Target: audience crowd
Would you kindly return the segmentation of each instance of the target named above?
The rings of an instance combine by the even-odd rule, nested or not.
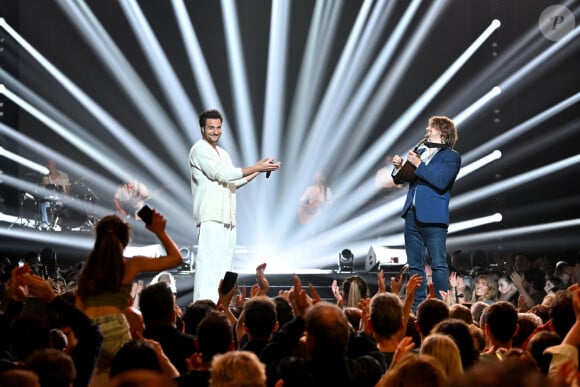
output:
[[[18,263],[4,257],[0,262],[2,277],[0,315],[0,386],[301,386],[492,386],[579,386],[580,290],[575,262],[506,254],[489,259],[484,265],[462,264],[450,257],[449,289],[435,294],[432,284],[428,283],[429,297],[413,308],[415,291],[421,286],[422,277],[404,272],[389,279],[379,270],[376,288],[356,274],[330,285],[334,299],[322,299],[313,284],[304,285],[296,274],[287,288],[272,295],[264,263],[256,268],[256,283],[250,288],[236,286],[216,300],[198,300],[180,308],[176,300],[176,285],[170,269],[182,265],[170,237],[164,233],[164,219],[157,213],[158,225],[151,227],[170,251],[164,261],[149,263],[144,256],[131,263],[120,263],[116,284],[102,290],[97,282],[90,285],[106,296],[97,313],[79,305],[79,298],[87,300],[87,284],[97,277],[88,274],[87,262],[65,269],[32,253]],[[149,272],[154,280],[146,284],[135,277],[139,272]],[[108,304],[114,299],[114,305],[125,305],[120,317]],[[94,251],[107,254],[97,238]],[[114,319],[117,331],[104,328]],[[129,299],[123,296],[132,283]],[[127,339],[119,340],[120,328]],[[114,339],[119,348],[108,344]]]

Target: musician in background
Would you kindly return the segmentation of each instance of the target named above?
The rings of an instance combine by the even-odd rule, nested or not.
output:
[[[57,169],[56,161],[48,159],[47,166],[49,170],[49,174],[41,178],[41,185],[45,188],[54,192],[54,194],[46,195],[40,205],[41,224],[40,229],[47,229],[56,226],[56,220],[60,215],[61,217],[65,214],[57,212],[62,212],[62,199],[59,195],[68,195],[71,190],[71,184],[67,173]],[[48,208],[53,206],[53,224],[49,224],[48,215]]]
[[[415,169],[413,178],[409,181],[409,188],[401,216],[405,219],[404,235],[406,252],[410,275],[417,274],[423,276],[423,282],[415,294],[413,310],[426,298],[428,281],[425,273],[426,255],[425,246],[431,259],[432,279],[436,296],[440,298],[440,291],[448,291],[449,272],[446,253],[446,240],[449,221],[449,210],[450,192],[461,165],[461,156],[453,148],[458,138],[456,128],[452,120],[444,116],[434,116],[429,119],[424,143],[417,148],[409,151],[406,162],[411,163]],[[403,159],[397,154],[393,159],[393,164],[396,170],[403,168]],[[400,183],[395,175],[394,182]]]
[[[299,221],[303,224],[310,222],[313,218],[319,215],[324,206],[326,206],[330,204],[332,200],[332,191],[327,183],[325,174],[321,172],[315,173],[313,184],[307,187],[299,201],[299,208],[298,215]]]
[[[385,193],[389,193],[395,190],[402,188],[404,184],[399,184],[395,183],[391,173],[393,158],[391,155],[386,155],[384,161],[384,166],[378,169],[375,174],[375,188]]]
[[[136,214],[145,203],[145,201],[150,199],[150,195],[149,191],[145,185],[135,179],[129,179],[126,183],[122,184],[116,191],[113,198],[114,205],[120,215],[126,218],[137,218]]]

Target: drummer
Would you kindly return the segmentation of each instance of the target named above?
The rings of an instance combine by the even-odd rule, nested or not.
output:
[[[58,194],[63,194],[68,195],[71,190],[71,184],[67,173],[57,169],[55,161],[49,159],[47,166],[49,170],[49,174],[41,178],[41,185],[50,190],[55,191],[54,195],[46,195],[41,203],[40,202],[41,229],[48,229],[53,227],[57,224],[49,224],[47,209],[52,206],[58,205]],[[56,223],[56,219],[53,219],[53,223]],[[57,216],[59,214],[53,214],[53,216]],[[60,203],[62,208],[62,200]]]

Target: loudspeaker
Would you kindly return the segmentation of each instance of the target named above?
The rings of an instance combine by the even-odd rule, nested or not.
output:
[[[382,246],[371,246],[365,260],[365,270],[368,272],[374,271],[378,271],[381,266],[391,265],[398,266],[407,263],[407,258],[406,253],[404,249],[398,249],[390,248]]]

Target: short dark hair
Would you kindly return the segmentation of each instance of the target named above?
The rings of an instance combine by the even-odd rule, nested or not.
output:
[[[45,348],[34,351],[28,358],[26,362],[26,368],[35,372],[39,377],[40,384],[43,386],[52,386],[57,387],[61,386],[66,387],[70,385],[76,378],[76,370],[72,358],[64,351],[53,348]]]
[[[199,118],[199,122],[200,128],[201,128],[205,127],[207,118],[208,119],[219,119],[223,123],[223,119],[221,114],[218,110],[214,109],[210,109],[204,111],[200,113]]]
[[[269,338],[272,333],[277,321],[276,304],[269,298],[265,296],[261,296],[252,298],[244,304],[243,312],[245,316],[244,322],[250,334],[257,339],[264,339]]]
[[[518,322],[518,315],[517,311],[513,305],[506,301],[497,301],[489,306],[486,311],[486,324],[494,338],[502,342],[506,342],[512,339],[514,335]]]
[[[391,338],[401,329],[403,320],[403,306],[399,297],[391,293],[378,293],[371,299],[370,308],[370,319],[372,323],[373,331],[378,335],[385,338]]]
[[[308,336],[314,337],[314,347],[312,350],[313,358],[345,356],[350,333],[347,317],[339,307],[326,301],[320,301],[312,306],[306,313],[305,324],[305,328]]]
[[[423,336],[427,336],[435,325],[449,317],[449,307],[441,300],[434,298],[427,298],[420,303],[417,308],[417,322],[420,332]]]
[[[161,366],[157,357],[156,352],[152,344],[148,342],[140,340],[131,340],[124,344],[114,357],[112,361],[109,376],[112,377],[125,371],[136,369],[147,369],[157,371],[161,371]]]
[[[233,340],[233,331],[230,322],[224,314],[216,310],[209,310],[197,327],[196,337],[199,349],[202,354],[202,358],[207,361],[212,359],[214,355],[227,352]]]
[[[200,322],[209,312],[209,311],[216,310],[217,306],[212,300],[208,299],[199,299],[189,304],[186,308],[182,316],[185,327],[185,332],[194,335],[196,335],[197,328]]]
[[[142,314],[144,323],[146,327],[153,324],[161,324],[172,323],[171,318],[175,305],[174,296],[169,286],[164,282],[158,282],[158,283],[150,285],[144,288],[140,294],[139,307]]]

